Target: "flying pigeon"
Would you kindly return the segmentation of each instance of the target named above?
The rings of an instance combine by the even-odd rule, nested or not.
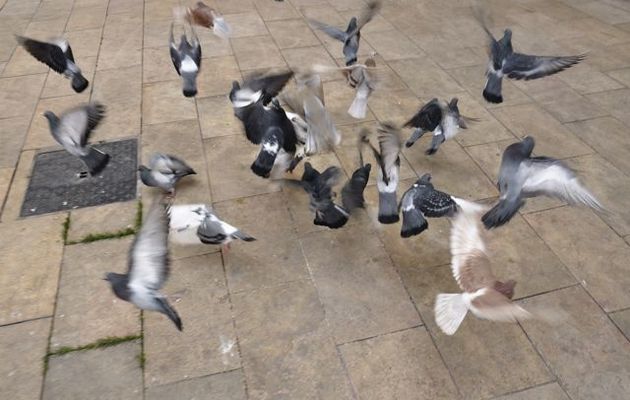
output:
[[[257,175],[265,178],[269,177],[279,153],[286,153],[292,156],[296,154],[296,147],[298,140],[294,127],[283,109],[275,98],[294,73],[290,72],[276,75],[258,76],[246,80],[241,88],[238,82],[233,82],[233,87],[230,96],[234,108],[235,116],[241,120],[244,126],[247,138],[254,144],[261,144],[261,149],[256,159],[251,166],[252,171]],[[265,105],[271,102],[270,107]]]
[[[378,13],[382,5],[381,0],[370,0],[364,8],[359,18],[352,17],[345,31],[340,29],[315,20],[309,20],[312,25],[316,28],[322,30],[331,37],[343,43],[343,52],[345,59],[346,67],[357,62],[357,55],[360,39],[360,31],[365,24],[372,20],[374,16]]]
[[[360,164],[359,168],[354,171],[350,179],[346,183],[342,189],[342,203],[344,208],[350,213],[357,208],[363,208],[365,202],[363,194],[368,182],[371,169],[371,163],[364,164],[362,152],[363,142],[362,138],[366,137],[370,134],[364,130],[359,137],[359,144],[358,148],[359,152],[359,160]]]
[[[377,182],[377,187],[379,194],[379,204],[378,221],[384,224],[391,224],[399,221],[398,206],[396,190],[398,185],[399,179],[400,159],[399,155],[401,148],[400,130],[389,122],[382,122],[378,129],[379,150],[373,147],[363,132],[362,140],[370,146],[379,165],[379,170]]]
[[[16,35],[17,42],[22,46],[34,57],[39,61],[45,64],[57,73],[62,74],[67,78],[71,79],[71,85],[75,92],[80,93],[84,91],[88,86],[89,82],[82,74],[80,68],[76,65],[71,48],[67,40],[60,38],[54,39],[49,42],[43,42],[28,38]]]
[[[478,318],[506,322],[513,322],[534,317],[531,313],[511,301],[514,294],[515,281],[511,280],[504,282],[499,281],[492,272],[490,260],[487,255],[482,235],[483,230],[479,221],[479,216],[484,209],[481,205],[456,198],[458,209],[453,219],[450,238],[451,260],[452,273],[463,293],[453,294],[437,294],[435,308],[435,315],[436,323],[446,335],[454,335],[469,310]]]
[[[178,74],[182,77],[183,83],[183,93],[185,97],[194,97],[197,93],[196,80],[201,64],[201,59],[202,55],[200,42],[194,30],[191,25],[192,39],[190,42],[184,32],[181,37],[179,45],[175,43],[173,32],[173,27],[174,23],[171,23],[169,40],[171,60]]]
[[[512,217],[525,203],[525,198],[543,195],[559,199],[570,204],[583,204],[597,211],[603,211],[603,207],[599,202],[579,181],[574,171],[561,161],[550,157],[531,157],[535,143],[533,137],[527,136],[520,142],[509,145],[503,153],[499,174],[498,187],[500,191],[499,203],[484,215],[482,219],[487,229],[498,227],[508,222]]]
[[[196,3],[196,8],[187,7],[185,10],[185,18],[189,23],[211,29],[216,36],[224,39],[228,39],[232,32],[231,28],[224,19],[223,16],[214,9],[200,1]]]
[[[328,168],[321,173],[314,168],[308,161],[304,165],[304,172],[300,181],[288,179],[286,181],[300,186],[309,194],[310,200],[310,208],[315,213],[314,224],[321,226],[326,226],[332,229],[336,229],[345,225],[349,217],[349,212],[342,207],[333,202],[333,194],[332,187],[338,182],[341,175],[341,171],[338,167],[332,166]]]
[[[400,205],[403,218],[400,236],[406,238],[419,234],[429,227],[426,217],[435,218],[446,216],[452,216],[457,209],[456,203],[451,196],[445,193],[434,189],[431,179],[431,175],[427,173],[419,179],[403,194]]]
[[[324,106],[323,87],[320,76],[316,74],[304,74],[297,77],[297,89],[289,92],[282,92],[280,98],[292,112],[286,111],[286,115],[292,123],[301,146],[303,155],[298,155],[301,157],[325,152],[331,150],[341,142],[341,136],[337,130],[331,116]]]
[[[431,145],[426,151],[427,156],[435,153],[441,144],[447,140],[454,138],[458,133],[460,127],[467,130],[467,121],[479,121],[475,119],[462,116],[459,111],[457,98],[453,98],[449,103],[434,98],[423,106],[404,126],[415,128],[410,138],[406,141],[405,146],[410,147],[427,132],[433,132],[433,137]]]
[[[145,220],[131,247],[129,254],[128,270],[126,274],[122,274],[110,272],[106,274],[105,280],[109,281],[115,295],[122,300],[130,302],[141,309],[160,312],[166,315],[176,326],[178,330],[182,331],[182,323],[178,314],[170,305],[165,296],[158,292],[163,286],[169,275],[168,232],[169,223],[166,205],[156,201],[151,207]]]
[[[221,220],[213,213],[211,208],[204,204],[188,204],[186,205],[174,205],[169,209],[171,239],[175,242],[182,244],[197,244],[201,243],[205,244],[220,245],[227,251],[231,241],[238,239],[249,242],[257,240],[255,238],[227,223]]]
[[[142,165],[138,168],[141,180],[145,185],[152,187],[158,187],[174,196],[176,183],[182,178],[188,175],[196,174],[196,172],[182,160],[172,155],[156,153],[150,158],[149,167]]]
[[[505,75],[511,79],[521,80],[522,79],[527,80],[540,78],[554,74],[570,67],[580,62],[585,58],[585,54],[574,56],[542,56],[528,55],[514,52],[511,44],[512,31],[506,28],[502,38],[497,41],[487,27],[482,23],[483,28],[489,37],[489,53],[490,59],[486,73],[487,79],[483,92],[483,96],[488,102],[495,103],[501,103],[503,99],[501,91],[502,87],[502,80]]]
[[[105,114],[105,106],[99,103],[90,103],[73,108],[57,116],[52,111],[46,111],[44,114],[48,121],[51,133],[54,139],[69,153],[80,158],[89,170],[90,175],[94,175],[99,173],[105,168],[109,161],[110,157],[109,155],[88,145],[87,143],[92,132],[99,124]]]

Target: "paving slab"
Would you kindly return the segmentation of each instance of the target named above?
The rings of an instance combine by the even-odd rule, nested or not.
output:
[[[630,106],[630,101],[628,98],[630,95],[630,89],[622,89],[600,93],[596,93],[586,96],[596,104],[607,110],[610,114],[628,125],[630,124],[630,118],[628,115],[627,111]]]
[[[142,375],[139,358],[142,348],[138,340],[106,348],[75,352],[50,358],[48,371],[46,375],[42,399],[58,399],[79,400],[88,398],[92,399],[115,400],[138,400],[143,398]]]
[[[528,389],[504,396],[498,397],[497,400],[569,400],[568,396],[558,384],[557,382],[554,382]]]
[[[70,226],[67,237],[68,241],[79,241],[91,234],[119,232],[123,230],[135,228],[137,212],[138,212],[138,201],[131,201],[127,202],[120,202],[99,206],[73,210],[70,213]]]
[[[319,40],[313,33],[311,28],[303,19],[299,18],[300,19],[290,19],[275,21],[271,21],[267,22],[267,26],[276,43],[280,49],[289,48],[294,48],[316,46],[320,44]]]
[[[216,399],[247,400],[242,370],[239,369],[223,373],[181,381],[166,385],[151,387],[147,389],[145,397],[148,400],[170,400],[178,398],[181,399]]]
[[[211,97],[198,98],[196,102],[198,115],[203,137],[205,139],[220,136],[243,134],[244,130],[242,122],[235,117],[232,104],[226,95],[220,95],[219,96]]]
[[[0,148],[0,167],[15,167],[19,158],[22,145],[28,131],[31,118],[30,114],[23,116],[8,118],[0,120],[0,138],[3,144]]]
[[[360,341],[346,344],[339,347],[358,395],[362,399],[450,399],[458,397],[458,391],[428,333],[423,326]]]
[[[143,84],[143,99],[142,106],[143,124],[154,124],[193,119],[197,118],[194,98],[185,98],[182,92],[182,83],[181,79],[168,81]]]
[[[162,291],[168,296],[171,304],[178,312],[183,322],[183,332],[179,332],[167,317],[158,313],[144,313],[145,384],[147,387],[161,385],[187,379],[235,369],[241,365],[220,254],[210,254],[182,259],[174,261],[172,267],[173,273]]]
[[[234,56],[228,55],[214,57],[202,60],[202,68],[197,79],[198,94],[197,97],[200,98],[211,96],[220,96],[227,97],[231,90],[233,81],[241,81],[241,76]]]
[[[630,387],[630,356],[627,340],[601,309],[581,287],[577,286],[523,300],[524,306],[534,307],[535,306],[563,310],[567,315],[565,320],[550,329],[548,324],[540,321],[523,321],[522,325],[535,346],[559,379],[568,395],[574,399],[584,399],[605,397],[609,399],[625,399]]]
[[[127,254],[133,238],[123,238],[69,246],[65,249],[55,311],[54,329],[51,338],[51,350],[55,351],[62,347],[76,347],[86,345],[107,337],[121,337],[139,334],[141,330],[139,312],[134,306],[115,297],[109,284],[103,280],[107,272],[124,273],[127,269]]]
[[[622,311],[614,312],[609,314],[610,317],[628,339],[630,341],[630,310],[624,310]]]
[[[280,52],[275,45],[270,35],[264,35],[251,37],[237,38],[231,40],[232,45],[235,56],[241,70],[248,70],[258,68],[286,67],[286,64]]]
[[[47,75],[44,72],[43,74],[4,78],[0,78],[0,119],[11,117],[31,115],[36,106],[41,89],[43,86]]]
[[[44,375],[43,358],[47,351],[48,339],[51,323],[51,318],[44,318],[0,327],[0,350],[3,361],[0,367],[0,394],[5,398],[20,400],[34,399],[39,398]]]

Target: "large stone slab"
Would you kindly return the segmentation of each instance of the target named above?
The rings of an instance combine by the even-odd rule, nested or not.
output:
[[[11,117],[31,115],[37,103],[42,86],[43,87],[46,77],[46,73],[30,76],[24,76],[5,78],[0,79],[0,119]]]
[[[258,68],[265,68],[282,67],[286,66],[284,59],[275,45],[270,35],[261,36],[238,38],[231,40],[235,56],[241,70],[246,70]]]
[[[157,313],[144,313],[144,348],[146,360],[145,369],[145,386],[154,386],[230,370],[240,366],[240,360],[220,254],[210,254],[182,259],[174,261],[172,267],[173,273],[162,291],[169,297],[169,301],[181,317],[183,324],[183,332],[179,332],[171,321],[164,315]]]
[[[233,371],[187,380],[165,385],[157,386],[148,388],[145,397],[148,400],[196,399],[213,399],[246,400],[246,395],[242,370],[238,369]]]
[[[16,166],[25,137],[29,128],[29,125],[31,118],[30,114],[28,115],[3,119],[0,120],[0,140],[4,143],[0,147],[0,167],[9,167],[13,168]]]
[[[181,79],[168,81],[150,83],[143,85],[143,99],[142,104],[143,124],[154,124],[192,119],[196,119],[197,115],[194,98],[185,98],[182,92],[182,84]]]
[[[569,398],[560,386],[555,382],[535,387],[497,398],[497,400],[569,400]]]
[[[349,383],[346,379],[334,343],[329,334],[323,309],[318,299],[316,289],[310,281],[303,281],[270,288],[236,294],[232,297],[249,398],[254,399],[330,399],[338,400],[352,398]]]
[[[49,366],[45,380],[42,398],[48,400],[56,399],[79,400],[87,399],[112,400],[139,400],[143,398],[142,375],[139,359],[141,352],[141,346],[139,340],[110,347],[86,351],[73,352],[65,355],[53,357],[49,360]]]
[[[359,397],[363,399],[452,399],[458,397],[458,391],[428,333],[425,328],[420,327],[371,338],[366,340],[346,344],[340,347],[348,372]]]
[[[53,216],[35,217],[24,220],[0,223],[0,264],[4,267],[0,280],[0,325],[52,315],[54,308],[56,291],[63,250],[61,230],[65,215],[55,215]]]
[[[626,309],[626,310],[616,312],[608,314],[610,317],[628,339],[630,341],[630,310]]]
[[[62,347],[75,347],[85,345],[106,337],[120,337],[139,334],[141,328],[138,308],[117,298],[113,293],[109,283],[103,280],[107,272],[125,273],[127,269],[127,256],[133,237],[121,239],[113,239],[69,246],[65,248],[55,312],[54,328],[51,338],[51,350],[56,350]]]
[[[0,354],[3,361],[0,366],[0,395],[4,398],[19,400],[39,399],[43,377],[43,365],[42,360],[46,353],[51,322],[51,318],[44,318],[12,325],[0,327]]]
[[[72,210],[70,213],[70,225],[67,237],[67,241],[78,241],[91,234],[118,232],[127,229],[134,229],[138,210],[138,201],[128,201],[87,208]]]
[[[583,399],[604,398],[612,400],[625,399],[630,390],[630,356],[628,341],[612,323],[601,309],[579,285],[569,288],[530,298],[523,302],[524,306],[539,307],[562,310],[567,314],[565,320],[552,327],[541,321],[522,321],[523,328],[549,366],[563,383],[563,387],[572,399]]]

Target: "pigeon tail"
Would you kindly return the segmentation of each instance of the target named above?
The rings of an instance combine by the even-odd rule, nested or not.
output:
[[[436,295],[435,312],[436,323],[445,334],[452,335],[456,332],[467,314],[468,308],[464,300],[463,294],[448,294],[443,293]]]
[[[331,202],[331,204],[325,209],[321,211],[317,211],[314,220],[314,224],[320,226],[325,226],[332,229],[337,229],[343,227],[347,223],[349,215],[343,208]]]
[[[487,230],[488,229],[496,228],[503,225],[511,219],[525,203],[523,199],[515,199],[514,201],[506,200],[502,200],[485,214],[483,215],[482,220]]]
[[[176,326],[179,331],[183,331],[183,327],[182,322],[178,314],[169,304],[166,299],[158,297],[157,300],[159,303],[160,307],[159,311],[164,314],[168,316],[168,317]]]
[[[379,204],[378,221],[383,224],[390,224],[398,222],[399,220],[398,206],[396,194],[395,192],[379,192]]]
[[[232,234],[232,236],[239,239],[247,242],[256,241],[256,238],[255,238],[240,230],[238,230]]]
[[[71,85],[74,91],[78,93],[80,93],[84,91],[88,86],[89,85],[89,81],[79,73],[77,73],[72,76]]]
[[[348,114],[352,116],[353,118],[358,119],[362,119],[366,117],[367,111],[367,106],[368,100],[367,96],[361,96],[358,92],[348,110]]]
[[[99,173],[105,168],[109,161],[110,157],[109,155],[97,149],[93,148],[89,148],[88,154],[80,157],[87,167],[91,176]]]
[[[273,167],[277,154],[278,153],[274,153],[262,150],[259,154],[255,161],[251,164],[251,170],[257,175],[264,178],[268,178]]]
[[[409,139],[405,142],[405,147],[409,148],[410,147],[418,140],[423,136],[425,132],[422,128],[416,128]]]
[[[402,238],[406,238],[417,235],[421,233],[428,228],[428,221],[424,217],[420,211],[420,210],[414,208],[407,211],[403,209],[402,216],[402,225],[400,234]]]
[[[500,77],[496,74],[489,71],[487,81],[485,87],[483,91],[483,96],[488,102],[497,104],[502,102],[503,100],[501,92],[502,88],[502,77]]]
[[[214,24],[212,29],[214,34],[219,37],[223,39],[229,39],[232,34],[232,30],[223,17],[214,16],[213,23]]]

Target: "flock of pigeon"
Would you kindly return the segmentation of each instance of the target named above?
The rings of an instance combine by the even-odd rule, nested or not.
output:
[[[342,139],[326,107],[320,73],[338,69],[357,93],[347,112],[356,119],[365,117],[369,95],[378,87],[378,70],[373,54],[361,65],[357,58],[362,29],[381,8],[380,0],[370,0],[358,18],[353,17],[345,30],[317,21],[309,21],[313,27],[342,42],[346,67],[334,68],[315,65],[307,69],[251,75],[241,83],[234,81],[229,94],[235,116],[242,122],[246,137],[261,148],[250,169],[257,175],[301,187],[308,194],[315,224],[335,229],[343,227],[354,210],[364,207],[364,193],[372,166],[363,162],[363,149],[369,148],[377,161],[378,221],[383,224],[397,223],[402,212],[401,237],[408,238],[420,234],[428,228],[427,218],[449,217],[452,222],[450,241],[453,274],[463,293],[437,295],[435,309],[437,325],[447,334],[453,335],[469,310],[478,317],[498,321],[511,321],[535,316],[512,302],[515,281],[500,282],[492,273],[483,237],[484,231],[506,224],[524,204],[526,198],[544,195],[603,211],[602,207],[566,164],[554,158],[532,156],[535,140],[529,136],[507,147],[502,156],[498,184],[500,196],[497,204],[489,210],[483,205],[457,198],[434,188],[430,174],[424,174],[397,200],[401,148],[401,128],[412,128],[411,136],[404,144],[409,148],[428,131],[433,135],[427,155],[436,153],[442,143],[456,136],[460,129],[477,120],[460,115],[457,97],[445,102],[436,98],[424,105],[401,127],[383,121],[377,129],[378,147],[370,142],[371,131],[363,129],[357,138],[360,165],[341,189],[341,204],[336,204],[334,188],[343,173],[334,165],[320,172],[306,161],[301,180],[282,178],[286,172],[291,172],[304,158],[332,150]],[[220,220],[206,204],[173,205],[178,180],[196,172],[181,159],[167,154],[154,154],[147,165],[139,166],[139,177],[145,185],[159,188],[166,192],[151,207],[131,248],[127,274],[108,273],[106,277],[116,296],[144,310],[157,311],[167,315],[181,331],[182,320],[160,291],[169,275],[168,239],[185,244],[198,243],[221,245],[226,252],[232,240],[252,241],[257,239]],[[193,8],[175,8],[169,36],[170,53],[175,69],[182,79],[183,96],[196,96],[196,79],[201,67],[201,47],[194,26],[209,28],[219,37],[228,38],[232,30],[219,13],[200,2]],[[502,39],[496,40],[487,28],[483,18],[477,17],[489,37],[489,60],[483,97],[489,102],[502,103],[501,84],[503,78],[530,80],[551,75],[578,63],[584,56],[561,57],[528,55],[514,52],[511,41],[511,30],[505,29]],[[48,119],[52,136],[66,151],[82,160],[91,175],[99,174],[108,164],[110,156],[88,144],[88,139],[105,115],[105,107],[97,102],[73,108],[58,116],[49,111],[43,115]],[[69,43],[61,38],[45,42],[17,36],[17,41],[35,58],[71,80],[72,88],[79,93],[89,85],[76,64]],[[178,44],[174,41],[173,28],[176,23],[185,30]],[[285,88],[293,78],[296,84],[294,90]]]

